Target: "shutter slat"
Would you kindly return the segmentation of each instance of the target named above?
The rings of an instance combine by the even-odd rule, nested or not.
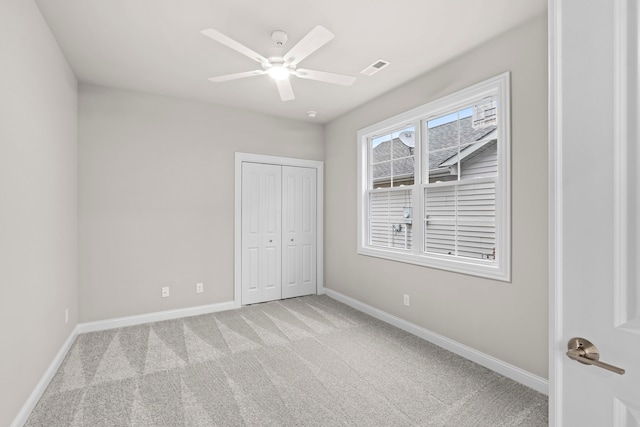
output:
[[[405,227],[407,227],[407,248],[411,248],[412,242],[412,232],[411,225],[403,224],[404,216],[404,207],[411,207],[412,191],[392,189],[387,191],[376,191],[370,193],[369,214],[370,244],[376,246],[399,249],[405,249]],[[399,232],[392,231],[392,224],[402,224],[402,230]]]
[[[495,246],[495,181],[486,181],[478,183],[468,180],[454,181],[449,185],[425,186],[425,236],[427,252],[456,254],[457,246],[457,256],[472,258],[484,258],[493,253]],[[479,171],[486,172],[487,163],[490,169],[490,162],[478,162],[475,173]]]

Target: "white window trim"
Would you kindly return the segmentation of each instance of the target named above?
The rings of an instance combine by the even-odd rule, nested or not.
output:
[[[507,72],[362,129],[357,132],[357,149],[358,205],[357,254],[376,257],[482,277],[509,282],[511,278],[511,214],[510,95],[510,73]],[[496,197],[496,261],[491,263],[484,261],[422,253],[421,244],[414,244],[414,251],[409,251],[371,246],[367,243],[368,189],[368,143],[371,138],[413,125],[416,130],[416,148],[419,144],[423,131],[422,124],[428,120],[456,110],[467,107],[472,103],[487,96],[494,96],[498,101],[498,171]],[[423,185],[418,178],[422,173],[422,153],[417,148],[415,156],[415,167],[416,175],[415,184],[406,189],[413,189],[414,199],[414,236],[423,236],[423,217],[421,213],[424,205]],[[424,237],[419,237],[421,243]]]

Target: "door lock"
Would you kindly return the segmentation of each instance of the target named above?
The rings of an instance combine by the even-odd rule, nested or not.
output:
[[[589,341],[583,338],[576,338],[569,339],[568,344],[568,350],[566,354],[568,357],[581,363],[592,365],[608,370],[617,374],[622,375],[626,372],[624,369],[599,361],[599,352],[596,346]]]

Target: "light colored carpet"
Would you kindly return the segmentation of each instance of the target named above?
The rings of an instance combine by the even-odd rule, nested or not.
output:
[[[237,310],[80,335],[26,424],[31,427],[43,426],[335,426],[547,426],[547,397],[423,340],[368,316],[325,296],[310,296],[245,307]]]

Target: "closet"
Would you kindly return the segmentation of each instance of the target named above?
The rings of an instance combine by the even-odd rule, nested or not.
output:
[[[317,252],[316,247],[317,232],[316,191],[316,169],[312,168],[248,162],[242,162],[241,205],[241,304],[244,305],[312,294],[316,293]]]

